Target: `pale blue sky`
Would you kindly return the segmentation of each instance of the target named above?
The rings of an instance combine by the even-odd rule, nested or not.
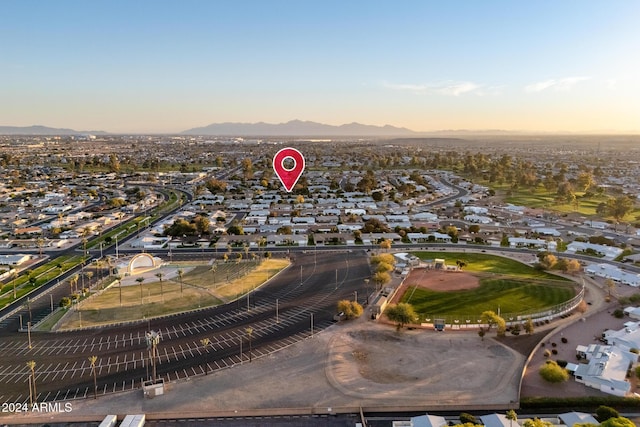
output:
[[[0,125],[26,126],[34,124],[116,132],[174,132],[215,122],[282,122],[297,119],[339,124],[355,121],[368,124],[404,126],[418,131],[446,129],[497,129],[547,131],[640,131],[640,1],[474,1],[347,1],[264,0],[260,1],[63,1],[4,0],[0,2]]]

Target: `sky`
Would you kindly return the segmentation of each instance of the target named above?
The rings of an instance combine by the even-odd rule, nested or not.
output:
[[[1,0],[0,37],[0,126],[40,125],[122,133],[170,133],[221,122],[285,122],[296,119],[337,125],[354,122],[375,125],[389,124],[419,131],[460,129],[553,132],[599,132],[640,133],[640,0],[435,1],[427,0],[378,1],[374,0],[171,0],[76,0]]]

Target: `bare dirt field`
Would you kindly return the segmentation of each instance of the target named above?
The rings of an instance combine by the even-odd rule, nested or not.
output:
[[[419,268],[421,269],[412,269],[404,283],[405,287],[412,287],[417,286],[421,288],[429,289],[435,291],[453,291],[473,289],[479,287],[479,278],[469,273],[461,271],[456,271],[448,272],[437,270]]]

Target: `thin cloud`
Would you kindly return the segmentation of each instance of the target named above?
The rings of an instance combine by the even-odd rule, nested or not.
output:
[[[416,94],[439,94],[447,96],[458,96],[470,93],[474,93],[480,95],[480,90],[483,86],[473,82],[465,81],[458,82],[446,81],[447,82],[422,84],[401,84],[385,82],[383,84],[384,87],[394,90],[412,92]]]
[[[551,89],[558,91],[565,91],[569,90],[578,83],[592,79],[591,77],[581,76],[575,76],[559,79],[551,79],[535,83],[525,86],[524,90],[528,93],[534,93],[541,92],[546,90]]]

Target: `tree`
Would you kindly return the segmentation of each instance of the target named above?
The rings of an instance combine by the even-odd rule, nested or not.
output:
[[[391,277],[388,272],[376,272],[373,276],[373,280],[376,285],[380,287],[390,282],[391,281]]]
[[[346,319],[349,320],[357,318],[361,316],[363,312],[363,307],[358,303],[354,301],[348,300],[340,300],[337,304],[337,311],[343,313],[344,313]]]
[[[507,420],[509,420],[510,423],[510,427],[512,427],[513,420],[517,422],[517,414],[514,410],[510,410],[506,412],[505,416]]]
[[[618,222],[628,214],[633,208],[634,202],[630,197],[626,196],[620,196],[615,198],[611,198],[607,200],[607,206],[606,211],[609,216],[611,216]]]
[[[138,282],[140,286],[140,290],[141,306],[143,303],[143,290],[142,283],[144,282],[145,278],[143,277],[138,277],[137,279],[136,277],[136,282]]]
[[[195,227],[198,234],[201,235],[205,234],[209,234],[210,221],[208,217],[203,215],[197,215],[194,220]]]
[[[616,418],[620,416],[619,412],[615,409],[611,407],[602,405],[596,409],[596,417],[598,421],[603,422],[611,418]]]
[[[494,325],[496,325],[497,335],[500,336],[504,336],[506,329],[506,323],[504,319],[493,311],[486,311],[481,314],[481,319],[483,323],[487,324],[489,330]]]
[[[635,427],[635,425],[632,421],[625,417],[617,417],[613,418],[610,418],[600,424],[600,427]]]
[[[394,267],[394,266],[386,262],[381,262],[377,264],[376,268],[376,272],[388,272],[393,271]]]
[[[581,266],[579,261],[575,259],[572,259],[568,261],[567,266],[567,272],[571,274],[575,274],[581,270]]]
[[[556,256],[552,254],[547,254],[545,255],[544,255],[541,261],[541,265],[546,269],[548,270],[553,268],[556,264],[558,260]]]
[[[536,417],[536,418],[527,420],[523,423],[523,427],[551,427],[554,425],[550,422],[541,420],[541,419]]]
[[[474,224],[469,226],[468,231],[471,233],[479,233],[480,230],[480,226],[476,224]]]
[[[227,234],[232,235],[243,235],[245,234],[242,226],[235,224],[227,228]]]
[[[90,362],[90,364],[94,381],[94,399],[97,399],[97,385],[96,366],[97,356],[93,355],[88,358]]]
[[[526,322],[525,321],[524,328],[525,332],[529,335],[533,334],[534,330],[534,322],[533,322],[531,317],[529,317]]]
[[[413,308],[410,304],[406,303],[391,304],[385,311],[385,313],[389,320],[397,324],[397,329],[400,330],[406,325],[416,321],[417,320],[417,316]]]
[[[551,383],[560,383],[568,380],[569,376],[568,371],[564,368],[558,365],[555,361],[551,360],[547,360],[542,369],[541,367],[539,372],[542,378],[547,381]]]
[[[391,249],[392,241],[389,239],[384,239],[380,241],[379,245],[380,249],[384,249],[387,250]]]
[[[475,424],[480,424],[478,419],[473,415],[465,412],[461,413],[460,412],[459,418],[461,423],[466,424],[472,424],[477,425]]]
[[[485,328],[480,327],[478,331],[478,334],[482,341],[484,340],[484,337],[486,333],[484,329]]]

